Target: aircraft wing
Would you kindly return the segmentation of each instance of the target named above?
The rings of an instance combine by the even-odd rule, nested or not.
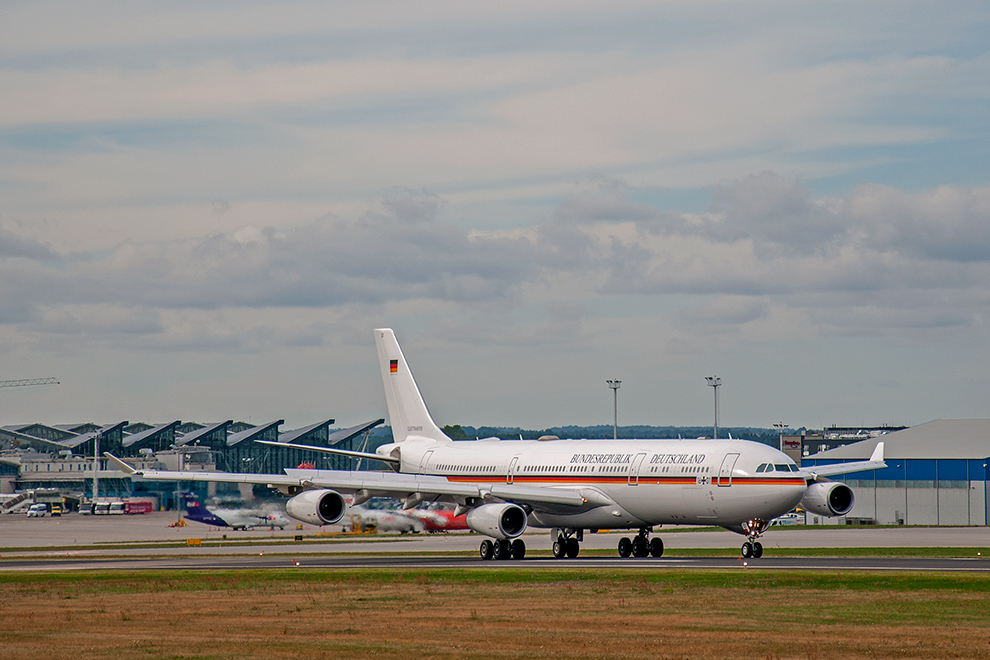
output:
[[[519,504],[581,506],[589,502],[601,505],[599,493],[586,493],[573,489],[525,486],[509,484],[471,483],[449,481],[446,477],[388,472],[352,471],[287,468],[284,475],[189,471],[138,470],[109,453],[104,453],[112,464],[129,476],[151,480],[174,481],[196,481],[263,484],[278,486],[298,486],[304,488],[326,488],[357,496],[355,502],[364,501],[373,496],[386,496],[406,499],[411,502],[438,500],[442,498],[479,499],[494,498]]]
[[[353,493],[361,491],[389,496],[407,498],[416,494],[421,501],[437,499],[437,496],[454,496],[466,498],[484,498],[488,496],[521,504],[552,504],[578,506],[585,504],[588,500],[582,493],[572,489],[524,486],[500,483],[496,484],[485,483],[453,482],[444,477],[429,475],[416,475],[388,472],[347,471],[298,469],[285,469],[288,475],[297,476],[297,483],[310,483],[315,486]]]
[[[802,472],[812,475],[812,482],[818,477],[827,477],[842,474],[852,473],[886,468],[887,466],[883,459],[884,447],[884,442],[878,442],[870,458],[866,461],[862,461],[815,466],[802,469]]]
[[[296,478],[292,478],[285,475],[264,474],[228,473],[222,472],[182,471],[138,470],[108,452],[103,453],[116,468],[130,476],[151,480],[178,481],[206,481],[236,483],[258,483],[278,485],[299,485],[300,481]]]

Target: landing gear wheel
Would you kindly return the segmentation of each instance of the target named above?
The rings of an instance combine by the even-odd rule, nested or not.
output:
[[[625,558],[629,557],[632,553],[632,543],[628,537],[624,537],[619,540],[618,545],[618,550],[619,556]]]
[[[563,538],[560,538],[552,544],[552,552],[554,557],[558,559],[563,559],[566,555],[566,543]]]
[[[743,559],[747,559],[753,556],[754,549],[752,544],[747,541],[742,546],[741,551]]]
[[[480,545],[480,556],[482,560],[491,560],[494,555],[494,547],[492,541],[487,539],[482,541]]]
[[[752,546],[753,550],[752,554],[753,558],[758,559],[762,557],[763,553],[763,547],[761,543],[757,541],[758,542],[753,542]]]
[[[646,538],[642,536],[637,536],[632,541],[632,555],[635,557],[640,558],[648,556],[649,550]]]
[[[496,540],[494,543],[494,559],[499,560],[511,559],[511,547],[508,541],[504,540]]]
[[[568,558],[575,558],[579,555],[580,547],[578,540],[574,537],[567,539],[566,544],[566,553]]]
[[[525,555],[526,551],[526,547],[524,541],[520,539],[517,539],[512,542],[511,546],[512,550],[512,559],[523,559]]]
[[[649,552],[652,557],[657,558],[661,557],[663,555],[664,547],[662,540],[658,537],[654,537],[650,542],[649,547]]]

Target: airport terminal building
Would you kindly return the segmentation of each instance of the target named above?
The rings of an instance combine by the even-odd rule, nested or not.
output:
[[[885,469],[837,476],[833,480],[843,481],[854,490],[855,506],[846,517],[816,519],[809,515],[808,524],[826,524],[985,525],[989,523],[987,467],[990,462],[990,419],[942,419],[804,457],[801,467],[867,460],[879,440],[884,442]]]
[[[178,421],[162,424],[130,423],[126,421],[112,424],[48,425],[38,423],[0,427],[0,494],[56,490],[75,503],[91,499],[94,491],[94,464],[98,465],[97,481],[100,500],[136,497],[150,499],[157,507],[175,509],[179,490],[190,490],[201,496],[211,496],[223,489],[237,489],[242,497],[268,494],[266,487],[195,482],[183,483],[134,480],[112,466],[102,453],[107,450],[139,469],[157,469],[246,473],[281,473],[283,469],[307,465],[324,469],[355,469],[354,459],[296,448],[261,444],[255,440],[354,450],[383,419],[331,432],[332,418],[302,428],[281,432],[282,419],[258,425],[231,421],[206,424]]]

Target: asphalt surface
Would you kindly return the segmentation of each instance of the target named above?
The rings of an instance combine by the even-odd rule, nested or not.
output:
[[[239,532],[192,523],[183,527],[170,527],[176,520],[174,512],[130,516],[82,516],[73,513],[59,518],[28,518],[23,515],[0,515],[0,571],[121,569],[126,570],[225,570],[279,568],[483,568],[494,570],[523,566],[535,568],[598,568],[662,570],[674,568],[708,568],[786,571],[790,570],[971,571],[990,572],[990,527],[937,527],[879,528],[862,527],[772,528],[761,540],[766,552],[761,559],[678,557],[678,550],[693,548],[739,548],[745,538],[728,531],[687,531],[676,528],[660,528],[653,534],[663,539],[666,550],[663,558],[581,557],[559,561],[542,555],[507,561],[482,561],[476,552],[483,537],[463,532],[437,535],[329,536],[329,530],[308,526],[283,530],[255,530]],[[776,550],[822,547],[953,547],[982,549],[979,555],[961,559],[773,557]],[[615,550],[619,538],[630,533],[585,534],[581,549]],[[547,529],[523,535],[529,550],[548,550],[551,544]],[[187,539],[198,539],[207,546],[186,546]],[[305,542],[294,542],[295,535],[303,535]]]
[[[982,559],[868,558],[780,558],[766,557],[748,560],[724,558],[679,558],[675,556],[652,559],[596,557],[557,560],[543,557],[501,561],[485,561],[473,556],[399,555],[301,555],[297,557],[278,555],[204,557],[90,558],[23,558],[6,560],[0,564],[0,571],[163,570],[184,570],[217,571],[275,569],[393,569],[481,568],[495,571],[518,568],[549,569],[576,569],[583,568],[627,570],[713,569],[736,570],[783,571],[801,570],[834,572],[853,571],[956,571],[990,573],[990,561]]]

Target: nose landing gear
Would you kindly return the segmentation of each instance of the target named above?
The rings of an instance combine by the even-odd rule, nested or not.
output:
[[[768,522],[762,519],[757,518],[745,522],[741,525],[743,529],[747,534],[747,541],[742,545],[741,552],[743,558],[750,558],[759,559],[763,554],[763,546],[757,539],[764,533],[768,526]]]

